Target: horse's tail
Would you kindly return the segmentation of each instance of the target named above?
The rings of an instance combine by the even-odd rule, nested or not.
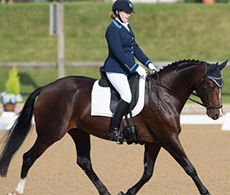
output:
[[[5,146],[0,157],[0,173],[1,177],[6,177],[9,165],[13,156],[18,150],[26,138],[28,134],[31,129],[31,121],[33,116],[35,99],[40,93],[42,89],[42,87],[41,87],[37,89],[32,93],[30,95],[26,101],[22,110],[19,114],[18,118],[17,119],[11,128],[6,134],[4,137]]]

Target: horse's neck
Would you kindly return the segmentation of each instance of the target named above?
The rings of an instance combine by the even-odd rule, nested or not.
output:
[[[171,71],[161,72],[164,74],[160,74],[161,81],[160,82],[164,85],[176,92],[177,93],[170,93],[172,100],[171,100],[179,112],[182,110],[187,100],[188,99],[183,96],[189,97],[195,88],[197,83],[203,78],[203,73],[205,69],[203,65],[197,64],[199,65],[192,65],[181,68],[179,66],[175,67]],[[167,90],[166,93],[169,93],[169,90]]]

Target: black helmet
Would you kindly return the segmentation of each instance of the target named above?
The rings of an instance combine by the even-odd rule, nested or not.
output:
[[[126,0],[116,0],[113,5],[112,10],[115,15],[116,15],[116,10],[121,11],[121,10],[129,12],[135,13],[133,10],[133,6],[131,2],[132,1]]]

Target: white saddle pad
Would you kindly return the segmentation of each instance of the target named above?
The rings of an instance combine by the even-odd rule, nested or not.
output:
[[[91,116],[102,116],[111,117],[112,115],[112,113],[110,109],[110,105],[111,95],[110,88],[108,87],[102,87],[98,85],[99,80],[98,80],[94,83],[91,95]],[[135,116],[139,114],[143,108],[144,106],[145,86],[145,78],[140,77],[139,82],[139,96],[137,104],[132,111],[132,116]]]

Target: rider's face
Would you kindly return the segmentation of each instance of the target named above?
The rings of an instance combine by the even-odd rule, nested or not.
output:
[[[129,18],[131,14],[131,12],[124,11],[120,11],[120,13],[119,11],[120,17],[124,23],[128,22]]]

